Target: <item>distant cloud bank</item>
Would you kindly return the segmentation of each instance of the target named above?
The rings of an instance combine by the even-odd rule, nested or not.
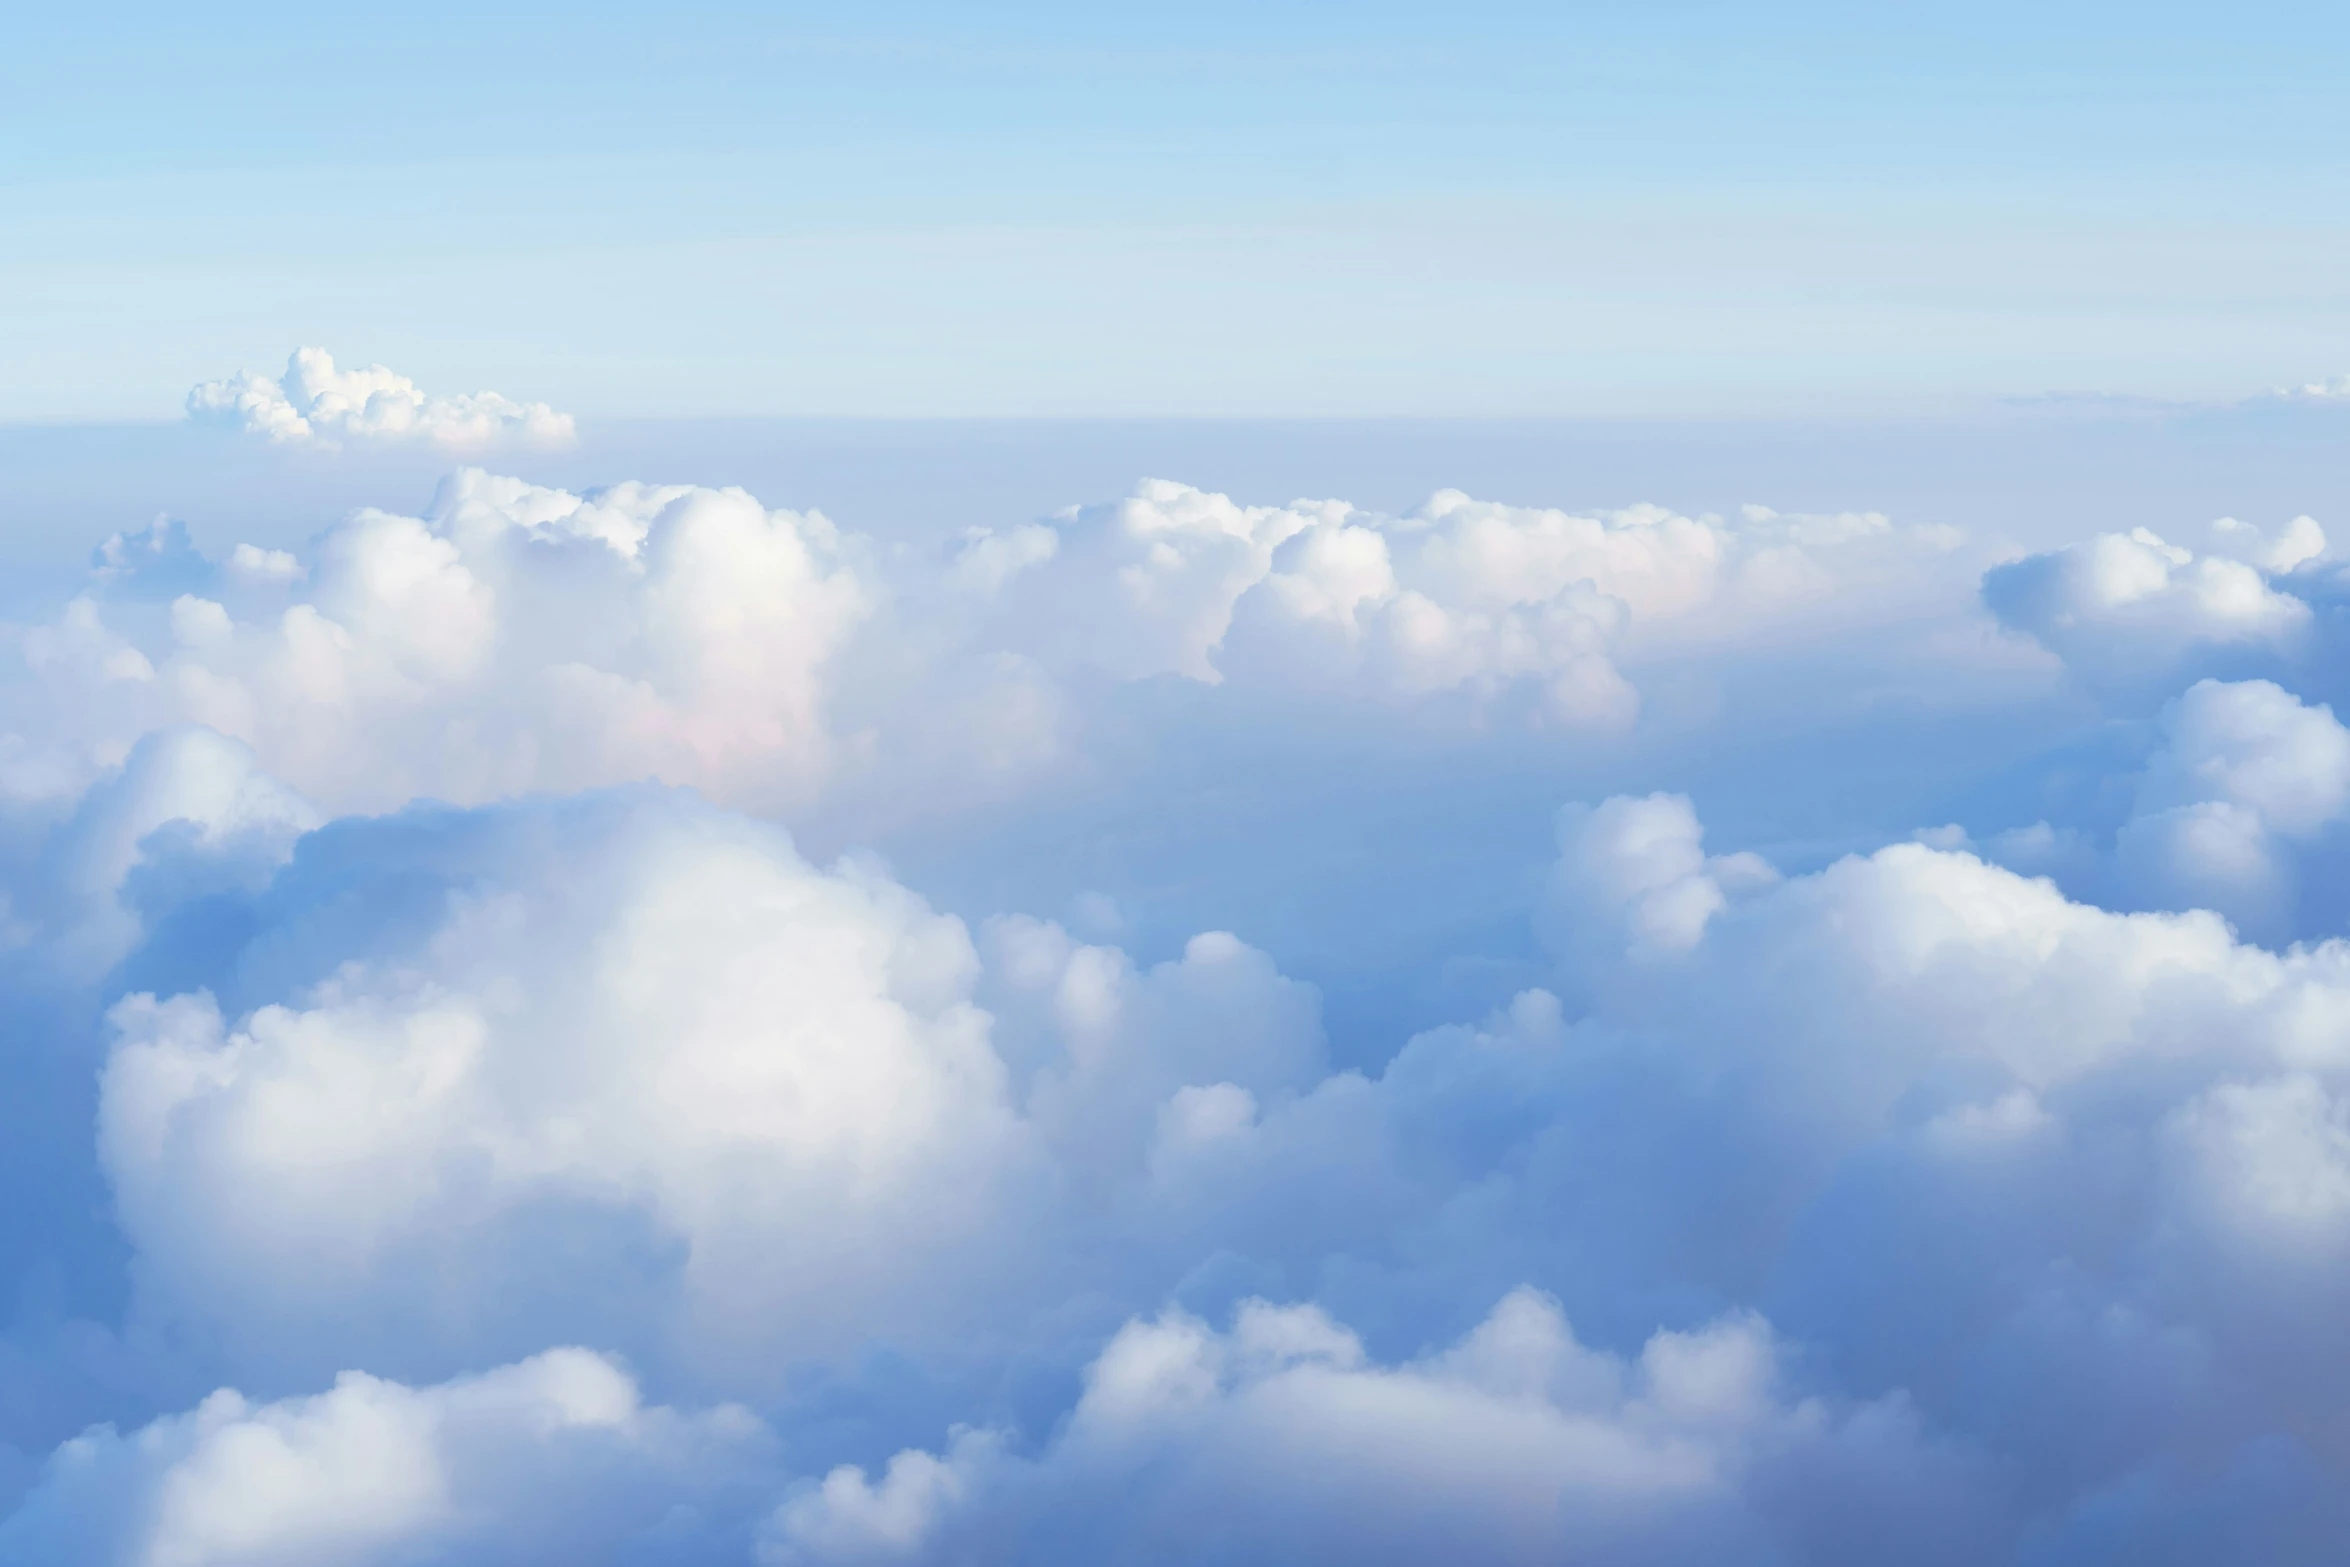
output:
[[[332,446],[346,442],[426,442],[449,448],[474,448],[506,443],[565,445],[576,440],[575,420],[543,403],[521,403],[496,392],[429,395],[412,380],[381,365],[339,370],[327,350],[306,346],[294,352],[282,377],[272,378],[246,370],[226,379],[201,383],[189,393],[186,403],[189,418],[234,429],[278,443]]]

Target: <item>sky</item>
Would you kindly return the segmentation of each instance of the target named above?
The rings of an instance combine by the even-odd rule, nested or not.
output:
[[[486,8],[216,15],[119,6],[12,18],[0,70],[0,1567],[1320,1567],[2337,1565],[2350,1541],[2350,722],[2350,344],[2340,341],[2341,18],[2313,8],[1207,6]]]
[[[2339,273],[2342,133],[2333,102],[2344,24],[2334,7],[2037,6],[1466,5],[411,7],[216,16],[157,6],[77,7],[17,18],[0,93],[0,343],[14,369],[0,421],[168,419],[176,388],[316,342],[441,384],[522,388],[587,416],[1697,416],[1940,410],[2061,391],[2220,401],[2339,374],[2350,361]]]

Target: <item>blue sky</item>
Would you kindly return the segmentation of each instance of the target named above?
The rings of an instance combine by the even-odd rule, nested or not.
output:
[[[2345,147],[2336,104],[2345,21],[2329,8],[1959,7],[1935,15],[1857,6],[1290,6],[1181,7],[520,7],[219,15],[137,5],[21,17],[0,76],[0,420],[168,417],[186,385],[315,341],[441,385],[490,385],[595,415],[834,414],[1725,414],[1922,409],[2063,389],[2220,401],[2350,367],[2350,300],[2340,282]]]

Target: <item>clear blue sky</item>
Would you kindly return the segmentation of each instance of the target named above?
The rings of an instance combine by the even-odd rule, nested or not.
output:
[[[932,6],[396,6],[349,14],[151,6],[15,9],[0,60],[0,421],[170,416],[187,385],[313,342],[453,391],[488,386],[592,414],[1735,414],[1934,406],[2065,389],[2215,401],[2350,370],[2344,9],[2313,6],[1440,5]]]

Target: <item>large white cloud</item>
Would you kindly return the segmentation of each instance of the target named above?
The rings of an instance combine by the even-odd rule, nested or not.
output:
[[[966,1431],[945,1452],[901,1451],[878,1475],[848,1466],[798,1490],[772,1518],[760,1558],[771,1567],[848,1563],[1127,1561],[1604,1563],[1672,1560],[1973,1561],[1984,1544],[1982,1482],[1965,1457],[1934,1449],[1901,1399],[1845,1410],[1789,1395],[1768,1324],[1734,1315],[1685,1333],[1657,1333],[1629,1361],[1579,1344],[1553,1300],[1518,1290],[1456,1344],[1401,1365],[1374,1363],[1360,1339],[1317,1309],[1245,1302],[1224,1334],[1181,1312],[1128,1323],[1087,1370],[1082,1397],[1048,1449],[1032,1458],[1017,1454],[998,1432]]]
[[[2003,623],[2040,641],[2090,682],[2122,691],[2175,690],[2179,675],[2215,659],[2283,661],[2301,653],[2312,638],[2314,616],[2305,600],[2281,588],[2277,576],[2324,554],[2323,529],[2304,516],[2273,541],[2228,518],[2217,532],[2227,552],[2197,553],[2140,527],[1996,566],[1983,578],[1984,601]]]
[[[342,824],[303,843],[212,984],[236,984],[229,1008],[207,990],[118,1002],[102,1087],[99,1145],[151,1317],[211,1345],[232,1371],[324,1374],[357,1354],[372,1368],[432,1376],[532,1349],[554,1325],[703,1386],[771,1388],[798,1365],[876,1343],[949,1358],[1070,1286],[1157,1292],[1163,1266],[1084,1264],[1076,1237],[1106,1227],[1113,1252],[1134,1216],[1115,1194],[1147,1183],[1162,1126],[1207,1093],[1277,1107],[1324,1076],[1318,998],[1229,934],[1196,936],[1178,959],[1146,968],[1029,918],[991,924],[984,963],[965,930],[864,861],[812,868],[781,833],[666,791]],[[166,929],[146,961],[169,974],[181,934]]]
[[[330,1369],[357,1344],[386,1364],[447,1369],[530,1346],[552,1321],[688,1366],[776,1367],[877,1334],[917,1339],[974,1317],[987,1288],[1051,1261],[1010,1250],[999,1212],[1026,1213],[1051,1195],[971,990],[978,965],[964,929],[869,868],[812,869],[779,833],[669,795],[626,794],[447,823],[428,816],[345,837],[330,896],[367,903],[438,862],[442,889],[413,927],[353,933],[294,989],[226,1018],[210,994],[123,1000],[105,1076],[99,1146],[156,1309],[190,1319],[228,1344],[233,1364]],[[314,911],[294,909],[275,940],[297,942]]]
[[[536,788],[573,788],[657,776],[772,806],[803,798],[820,785],[833,759],[826,670],[871,604],[873,585],[843,556],[840,535],[821,515],[768,511],[744,492],[627,484],[584,498],[466,469],[443,487],[427,519],[365,509],[327,532],[306,564],[274,552],[240,550],[203,592],[180,592],[161,615],[79,599],[55,624],[31,632],[25,651],[51,698],[70,705],[47,720],[100,755],[157,723],[198,722],[251,744],[272,773],[333,808],[390,808],[422,795],[470,801]]]
[[[204,382],[191,390],[186,400],[189,417],[225,425],[282,444],[336,445],[343,441],[422,441],[459,449],[512,441],[559,446],[577,439],[574,419],[542,403],[521,403],[493,391],[451,395],[426,394],[414,381],[380,365],[340,371],[326,350],[306,346],[294,352],[282,377],[272,378],[245,371],[225,380]]]
[[[1627,609],[1591,579],[1609,552],[1609,524],[1578,518],[1586,534],[1552,552],[1566,557],[1544,577],[1456,571],[1422,589],[1397,562],[1391,523],[1334,500],[1253,507],[1173,482],[1147,481],[1122,503],[1074,510],[1058,525],[980,534],[965,545],[955,567],[959,578],[987,585],[995,608],[989,634],[1048,665],[1097,669],[1121,680],[1168,674],[1213,684],[1234,675],[1252,684],[1330,686],[1361,678],[1404,697],[1460,689],[1489,693],[1522,681],[1547,691],[1550,709],[1568,722],[1622,723],[1637,710],[1637,697],[1609,660]],[[1705,549],[1711,537],[1686,522],[1687,535],[1657,544],[1655,554]]]
[[[2140,780],[2136,812],[2118,833],[2117,858],[2126,889],[2158,906],[2215,908],[2265,935],[2294,931],[2296,850],[2350,812],[2350,735],[2326,706],[2310,707],[2266,680],[2228,684],[2206,680],[2193,687],[2166,710],[2160,722],[2166,741]]]
[[[1751,506],[1734,522],[1647,506],[1594,515],[1489,503],[1448,489],[1401,518],[1376,515],[1332,499],[1253,507],[1173,482],[1147,481],[1126,501],[1070,511],[1056,525],[979,533],[966,544],[957,572],[996,591],[1013,645],[1048,660],[1089,663],[1126,679],[1160,673],[1320,689],[1355,680],[1406,698],[1462,690],[1491,695],[1521,686],[1541,694],[1537,710],[1574,725],[1622,725],[1638,711],[1638,695],[1616,663],[1622,651],[1718,642],[1770,623],[1782,632],[1808,621],[1894,617],[1885,587],[1915,562],[1943,558],[1961,542],[1953,530],[1898,528],[1882,515],[1790,516]]]
[[[1979,593],[1968,548],[1879,518],[1543,512],[1442,495],[1402,518],[1321,502],[1261,508],[1176,485],[933,551],[886,545],[733,491],[627,485],[580,496],[468,471],[420,517],[361,511],[306,548],[205,559],[169,524],[103,545],[84,596],[23,633],[0,774],[8,1169],[45,1194],[40,1236],[91,1228],[65,1284],[11,1216],[0,1243],[26,1305],[0,1331],[0,1416],[28,1454],[101,1415],[118,1421],[51,1457],[0,1542],[28,1559],[505,1563],[593,1539],[614,1560],[1514,1559],[1640,1561],[2331,1559],[2350,1454],[2350,1367],[2333,1327],[2350,1303],[2350,948],[2337,940],[2350,742],[2315,678],[2332,610],[2316,525],[2183,552],[2127,535],[2019,564]],[[2016,725],[2076,810],[2002,838],[1988,806],[1910,843],[1900,801],[1981,784],[1942,719],[1966,706],[1980,737]],[[1408,862],[1435,906],[1362,911],[1417,925],[1320,994],[1341,900],[1404,902]],[[913,869],[794,845],[835,845],[888,807]],[[1467,997],[1406,1022],[1360,974],[1371,969]],[[1256,738],[1309,810],[1246,824],[1272,774],[1233,761]],[[1096,880],[1026,900],[1007,866],[1056,853]],[[1221,887],[1243,939],[1165,913],[1200,886]],[[1983,599],[2085,676],[1994,630]],[[2189,681],[2240,656],[2277,678]],[[1516,860],[1471,881],[1463,844]],[[1180,842],[1138,873],[1135,839]]]
[[[1684,803],[1619,801],[1571,818],[1555,904],[1586,1006],[1579,1016],[1536,991],[1484,1025],[1423,1034],[1374,1077],[1340,1074],[1284,1105],[1200,1104],[1181,1158],[1162,1162],[1166,1218],[1202,1248],[1282,1261],[1408,1344],[1424,1335],[1434,1301],[1538,1279],[1617,1343],[1703,1303],[1759,1304],[1860,1398],[1907,1393],[1930,1434],[2032,1477],[1998,1502],[2001,1560],[2027,1538],[2059,1560],[2094,1551],[2101,1529],[2150,1547],[2198,1509],[2228,1536],[2331,1518],[2350,1369],[2326,1325],[2350,1294],[2350,948],[2336,943],[2279,954],[2243,944],[2212,914],[2111,914],[1966,854],[1907,843],[1776,884],[1688,898],[1690,916],[1648,920],[1658,893],[1708,877]],[[2264,1494],[2258,1475],[2272,1461],[2299,1472]]]
[[[2324,704],[2308,704],[2273,682],[2204,679],[2164,706],[2151,726],[2157,745],[2134,772],[2105,780],[2105,792],[2128,799],[2128,813],[2113,825],[2110,845],[2083,824],[2043,821],[1988,836],[1985,854],[2020,871],[2056,876],[2071,892],[2119,907],[2215,910],[2258,939],[2275,944],[2338,929],[2339,826],[2350,811],[2350,735]]]
[[[1462,1331],[1461,1307],[1532,1281],[1595,1321],[1600,1344],[1721,1345],[1775,1366],[1769,1335],[1719,1310],[1759,1305],[1825,1369],[1841,1406],[1755,1393],[1726,1428],[1680,1429],[1624,1364],[1599,1403],[1460,1382],[1456,1354],[1382,1369],[1322,1316],[1258,1308],[1226,1339],[1180,1314],[1125,1329],[1057,1437],[1049,1419],[820,1484],[784,1506],[768,1542],[782,1560],[1117,1548],[1136,1519],[1219,1520],[1196,1546],[1270,1558],[1367,1530],[1490,1527],[1479,1559],[1573,1547],[1595,1560],[1676,1560],[1727,1548],[1865,1561],[1909,1508],[1965,1521],[1966,1558],[2105,1526],[2161,1534],[2170,1507],[2248,1504],[2165,1476],[2283,1446],[2326,1475],[2350,1371],[2327,1330],[2350,1290],[2350,946],[2263,951],[2208,914],[2112,914],[1966,854],[1906,843],[1778,882],[1748,857],[1703,855],[1694,810],[1670,796],[1567,813],[1545,927],[1570,965],[1576,1011],[1536,991],[1484,1025],[1424,1033],[1376,1075],[1325,1071],[1311,998],[1224,936],[1153,969],[1030,920],[998,921],[980,943],[868,869],[812,870],[770,832],[663,794],[339,826],[306,841],[284,873],[346,906],[405,905],[289,956],[325,905],[294,899],[234,970],[272,1004],[225,1019],[204,997],[125,1003],[107,1076],[103,1147],[151,1309],[244,1366],[297,1374],[351,1355],[411,1377],[524,1352],[532,1332],[617,1343],[710,1395],[777,1396],[776,1369],[886,1344],[920,1358],[1065,1353],[1112,1314],[1178,1295],[1327,1294],[1403,1351]],[[2175,727],[2178,766],[2291,812],[2309,801],[2214,714]],[[1522,1296],[1493,1329],[1546,1363],[1612,1365]],[[1672,1506],[1624,1512],[1626,1474],[1665,1452],[1688,1460]],[[1127,1366],[1169,1366],[1110,1443],[1101,1402]],[[2279,1505],[2323,1512],[2326,1485],[2296,1483]],[[2090,1499],[2132,1484],[2156,1487],[2115,1514]],[[1986,1399],[1973,1378],[1988,1365],[2024,1380]]]
[[[468,468],[451,477],[422,517],[361,509],[301,554],[241,545],[215,565],[168,520],[102,546],[86,593],[17,638],[30,679],[0,693],[15,731],[64,780],[85,781],[151,728],[200,723],[249,744],[266,769],[330,811],[389,809],[419,796],[466,802],[659,777],[765,813],[869,823],[1048,796],[1074,779],[1134,779],[1205,731],[1246,732],[1274,708],[1310,725],[1353,712],[1368,731],[1423,726],[1453,747],[1480,733],[1617,733],[1639,713],[1645,669],[1686,682],[1686,665],[1893,637],[1926,686],[1966,687],[1983,650],[1959,645],[1983,629],[1952,537],[1873,516],[1691,518],[1648,507],[1600,516],[1489,505],[1449,491],[1402,519],[1368,515],[1335,501],[1257,508],[1175,484],[1151,483],[1119,504],[962,540],[950,556],[883,545],[814,513],[769,509],[743,491],[626,483],[580,496]],[[1184,716],[1136,691],[1165,676],[1205,688]]]

